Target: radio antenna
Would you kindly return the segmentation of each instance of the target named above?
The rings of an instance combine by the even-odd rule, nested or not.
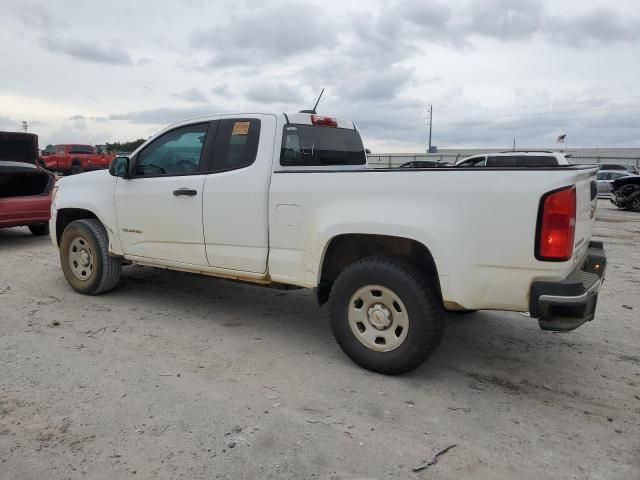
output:
[[[322,90],[314,106],[313,111],[315,113],[316,113],[316,109],[318,105],[325,90],[323,87]]]
[[[312,110],[302,110],[298,113],[304,113],[313,114],[317,114],[316,109],[318,105],[325,90],[323,87],[322,90]]]

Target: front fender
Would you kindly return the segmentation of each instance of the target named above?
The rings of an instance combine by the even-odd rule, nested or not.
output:
[[[122,255],[122,249],[118,232],[114,201],[115,187],[117,178],[110,175],[108,171],[102,170],[63,178],[59,180],[57,194],[52,205],[52,222],[56,219],[59,212],[64,209],[79,209],[88,211],[97,217],[106,229],[109,239],[109,252],[118,255]]]

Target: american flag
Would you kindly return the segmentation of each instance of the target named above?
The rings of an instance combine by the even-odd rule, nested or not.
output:
[[[557,137],[557,143],[565,143],[565,141],[567,134],[562,134]]]

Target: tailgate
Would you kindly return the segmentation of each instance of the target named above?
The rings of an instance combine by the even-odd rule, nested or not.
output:
[[[595,214],[597,203],[597,188],[596,179],[597,169],[593,168],[579,172],[576,179],[576,222],[573,260],[580,260],[585,254],[592,236],[592,233],[595,222]]]

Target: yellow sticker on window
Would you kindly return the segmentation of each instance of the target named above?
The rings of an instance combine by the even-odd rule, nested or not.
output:
[[[232,132],[232,135],[248,135],[249,130],[250,126],[250,122],[235,122],[234,125]]]

